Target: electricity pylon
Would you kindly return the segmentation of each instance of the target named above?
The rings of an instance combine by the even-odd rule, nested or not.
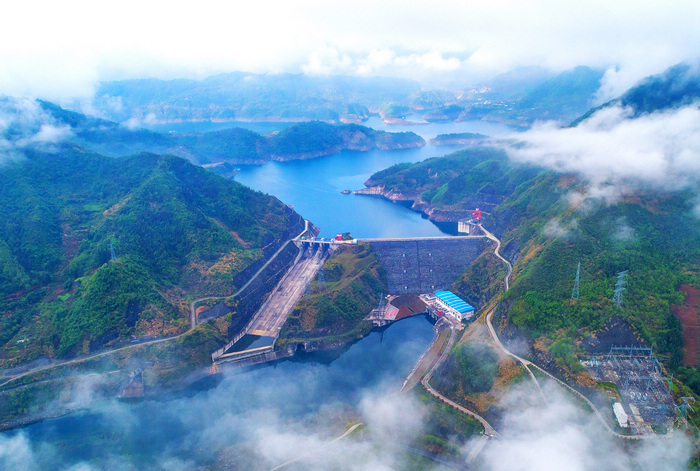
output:
[[[577,267],[576,276],[574,286],[572,291],[571,300],[578,300],[579,296],[579,291],[580,269],[580,262],[579,260]]]

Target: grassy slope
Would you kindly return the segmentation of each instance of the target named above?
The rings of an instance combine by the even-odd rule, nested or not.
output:
[[[311,296],[301,300],[283,328],[281,335],[283,341],[292,342],[323,338],[331,341],[345,336],[356,337],[371,327],[361,320],[375,307],[381,294],[386,292],[386,277],[382,266],[368,244],[342,246],[324,263],[324,272],[327,288],[327,292],[319,292],[315,288]]]

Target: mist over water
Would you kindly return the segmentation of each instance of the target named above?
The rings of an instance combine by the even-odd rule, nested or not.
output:
[[[252,447],[260,452],[254,458],[272,467],[296,456],[301,449],[286,450],[285,443],[293,438],[308,437],[310,444],[321,443],[342,433],[349,418],[368,410],[374,415],[385,399],[399,390],[403,381],[432,340],[433,328],[424,316],[401,320],[382,333],[374,332],[345,350],[313,353],[253,369],[225,372],[219,385],[206,389],[194,387],[173,397],[136,403],[113,401],[94,405],[90,410],[32,425],[0,436],[0,468],[11,463],[11,455],[23,454],[23,466],[18,470],[65,469],[80,465],[85,467],[74,469],[190,469],[215,463],[227,447]],[[397,404],[403,404],[407,399],[391,399]]]

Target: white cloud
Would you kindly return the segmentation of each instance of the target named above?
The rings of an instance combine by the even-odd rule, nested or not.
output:
[[[697,188],[700,181],[700,109],[694,105],[679,109],[632,118],[629,110],[618,106],[605,108],[574,128],[560,128],[554,123],[537,124],[529,131],[513,136],[523,145],[507,149],[513,159],[549,167],[560,172],[578,174],[587,179],[590,185],[588,196],[604,200],[613,201],[621,195],[638,188],[650,188],[670,191],[687,188]]]
[[[543,232],[547,237],[554,238],[558,238],[567,236],[571,230],[573,230],[578,226],[575,220],[567,226],[557,219],[552,219],[547,222],[543,228]]]
[[[155,113],[149,113],[143,118],[133,117],[129,119],[121,124],[128,129],[132,130],[150,126],[158,123]]]
[[[17,471],[32,471],[38,469],[33,453],[30,440],[22,433],[10,437],[0,435],[0,468],[5,469],[11,469]]]
[[[533,399],[532,395],[537,393],[530,390],[519,389],[511,392],[504,401],[507,411],[502,424],[502,439],[491,441],[482,453],[484,469],[491,471],[525,471],[558,470],[581,471],[624,471],[629,469],[678,471],[686,469],[691,453],[690,442],[678,432],[669,438],[641,441],[632,446],[624,446],[601,427],[595,415],[584,411],[571,403],[558,386],[550,385],[545,388],[547,404]]]
[[[700,14],[700,4],[692,0],[635,2],[622,0],[613,3],[602,0],[575,3],[552,0],[482,2],[474,0],[449,0],[428,6],[423,2],[357,0],[348,2],[318,0],[241,2],[203,1],[195,7],[162,1],[146,2],[126,0],[117,6],[104,2],[26,0],[5,6],[0,37],[0,93],[43,97],[55,100],[89,97],[97,80],[149,76],[168,78],[179,76],[200,77],[213,73],[229,71],[387,74],[418,78],[473,80],[524,65],[538,65],[560,70],[583,64],[609,68],[601,98],[614,94],[638,79],[680,61],[699,57],[700,31],[694,21]]]
[[[49,152],[53,150],[56,145],[74,136],[69,126],[59,125],[50,114],[44,111],[36,101],[24,98],[0,98],[0,165],[6,162],[21,159],[25,150],[30,148]]]

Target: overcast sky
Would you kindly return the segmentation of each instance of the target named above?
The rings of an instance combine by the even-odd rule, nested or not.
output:
[[[34,96],[57,100],[90,96],[98,80],[145,77],[200,77],[226,71],[332,73],[414,77],[430,85],[456,79],[467,84],[519,66],[540,65],[560,71],[581,64],[613,68],[606,76],[607,94],[617,94],[636,80],[685,59],[697,59],[700,42],[700,2],[693,0],[654,1],[602,0],[570,1],[554,0],[447,0],[432,2],[408,0],[341,0],[170,1],[126,0],[118,2],[22,0],[4,4],[0,30],[0,94]]]

